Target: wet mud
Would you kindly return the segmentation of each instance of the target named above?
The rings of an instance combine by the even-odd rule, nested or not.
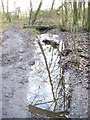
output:
[[[85,57],[79,57],[80,67],[80,69],[78,69],[76,63],[75,56],[71,50],[73,45],[72,38],[71,34],[67,32],[59,32],[56,30],[52,30],[45,34],[42,34],[38,36],[38,40],[31,32],[28,32],[20,31],[17,26],[13,26],[7,30],[3,32],[3,41],[0,47],[2,47],[2,117],[5,118],[25,118],[30,117],[30,111],[28,108],[29,105],[33,105],[41,109],[46,109],[50,111],[58,112],[63,111],[67,111],[69,112],[68,117],[73,118],[85,118],[89,116],[87,116],[88,108],[88,89],[87,91],[88,83],[88,66],[87,68],[88,63],[88,59],[85,59]],[[85,38],[88,42],[87,37],[87,33],[81,33],[77,35],[76,36],[76,42],[78,39],[83,40],[79,43],[81,44],[83,43]],[[87,56],[86,52],[87,52],[87,44],[83,44],[79,49],[79,51],[85,49],[86,53],[84,50],[82,53],[83,56]],[[41,44],[43,49],[44,54],[42,54],[42,50],[41,50],[39,45],[38,44],[39,40]],[[46,39],[50,40],[49,41],[48,45],[46,44],[42,41]],[[57,45],[52,45],[57,42]],[[49,71],[46,71],[48,67]],[[53,39],[53,42],[50,41]],[[47,67],[46,65],[47,62]],[[51,77],[51,82],[50,80]]]

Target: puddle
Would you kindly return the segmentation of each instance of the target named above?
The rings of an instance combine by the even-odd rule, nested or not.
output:
[[[56,118],[59,114],[61,117],[61,112],[62,110],[62,115],[68,114],[64,111],[70,111],[69,118],[81,118],[79,117],[85,118],[87,117],[88,107],[88,92],[87,88],[88,84],[87,85],[88,79],[87,75],[88,73],[88,64],[89,66],[88,59],[85,58],[87,57],[79,56],[80,64],[80,69],[77,69],[76,61],[74,56],[71,50],[73,45],[70,33],[63,33],[61,32],[53,34],[47,33],[49,34],[43,34],[39,35],[36,39],[35,43],[29,39],[27,39],[26,35],[19,34],[19,31],[15,28],[13,29],[16,29],[12,31],[12,29],[5,32],[6,35],[4,35],[4,40],[2,44],[2,78],[2,94],[2,108],[3,118],[16,118],[14,117],[23,118],[30,117],[28,111],[28,105],[29,107],[29,111],[33,112],[42,116],[44,115],[45,117],[49,116]],[[80,48],[81,50],[85,48],[87,48],[87,46],[84,47],[83,44],[84,39],[82,39],[83,37],[81,37],[81,41],[82,40]],[[85,37],[86,35],[81,33],[81,36],[83,36],[87,40]],[[65,37],[67,38],[68,35],[68,41]],[[79,54],[81,55],[82,50]],[[80,38],[80,35],[77,37]],[[8,38],[6,37],[8,34]],[[13,36],[13,40],[12,42],[12,38]],[[14,43],[14,47],[13,45],[12,43]],[[44,114],[47,113],[46,115]]]
[[[64,65],[60,64],[61,61],[62,63],[62,59],[60,53],[65,49],[64,44],[64,43],[60,38],[62,37],[59,35],[46,34],[42,34],[38,36],[38,39],[36,39],[36,44],[37,48],[36,53],[36,59],[35,64],[31,67],[32,71],[30,72],[28,76],[29,76],[29,91],[27,97],[27,98],[31,105],[36,105],[36,107],[49,110],[50,111],[60,112],[61,111],[68,111],[68,108],[70,108],[70,99],[67,99],[71,96],[68,94],[70,94],[69,90],[70,90],[69,82],[69,78],[70,74],[65,70]],[[45,40],[49,40],[49,43],[56,43],[60,45],[56,48],[53,47],[52,44],[46,44],[42,41]],[[43,49],[44,55],[43,55],[41,50],[38,44],[38,40],[40,40],[40,44],[41,44]],[[47,66],[46,64],[47,62]]]

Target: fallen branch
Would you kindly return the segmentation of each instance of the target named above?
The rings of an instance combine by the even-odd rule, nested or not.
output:
[[[25,24],[24,23],[23,28],[33,28],[39,31],[47,31],[52,29],[57,28],[57,26],[53,26],[55,25],[51,26],[41,25],[42,26],[38,25],[32,25],[30,26]]]
[[[90,59],[89,56],[87,56],[80,54],[79,56],[84,58],[88,60]]]
[[[59,112],[54,112],[44,109],[42,109],[32,105],[29,105],[29,112],[33,113],[33,114],[46,115],[48,117],[54,117],[54,118],[62,116],[66,114],[70,114],[69,113],[68,111],[63,112],[65,111]]]

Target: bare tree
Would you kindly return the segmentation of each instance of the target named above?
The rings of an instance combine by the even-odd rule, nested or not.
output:
[[[30,6],[29,17],[29,24],[30,26],[30,22],[32,13],[32,1],[30,0]]]
[[[77,12],[77,2],[73,2],[73,10],[74,8],[73,13],[73,26],[77,26],[78,25]]]
[[[32,26],[34,24],[37,18],[37,16],[41,8],[42,4],[42,0],[41,0],[37,10],[35,14],[34,18],[32,22]]]
[[[15,20],[17,18],[16,11],[16,1],[14,0],[14,4],[15,12],[14,10]]]
[[[2,8],[2,21],[5,22],[6,22],[6,16],[4,6],[3,0],[1,0]]]
[[[85,27],[85,1],[83,0],[83,27]]]
[[[72,3],[73,2],[71,2],[70,6],[71,4],[70,9],[71,9],[70,12],[70,29],[72,33],[72,21],[73,19],[72,18],[73,14],[72,16],[73,12],[73,10],[72,5],[73,7]]]
[[[67,24],[68,18],[67,14],[68,16],[67,7],[67,0],[65,0],[65,26],[67,30]]]
[[[62,27],[64,27],[64,9],[63,4],[63,0],[62,1]]]
[[[78,5],[78,18],[81,19],[82,11],[82,2],[79,2]]]
[[[3,0],[1,0],[2,6],[3,14],[5,14],[5,12]]]
[[[8,0],[7,1],[7,14],[8,12]]]
[[[55,0],[53,0],[51,8],[51,10],[53,10],[55,2]]]
[[[8,3],[9,5],[9,0],[7,0],[7,12],[6,16],[8,21],[11,22],[11,20],[9,12],[9,7]]]
[[[90,0],[88,3],[88,30],[90,33]]]

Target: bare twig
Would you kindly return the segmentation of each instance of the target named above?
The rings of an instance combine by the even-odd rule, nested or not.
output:
[[[46,68],[47,70],[50,83],[53,96],[54,102],[56,102],[56,99],[54,93],[53,85],[50,73],[47,61],[43,48],[40,41],[38,41],[38,44],[40,48],[45,61]]]

